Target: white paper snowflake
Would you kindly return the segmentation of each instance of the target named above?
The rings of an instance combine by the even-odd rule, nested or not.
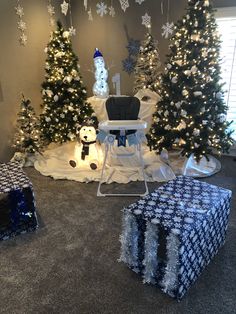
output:
[[[93,17],[91,7],[88,11],[88,19],[89,21],[93,21]]]
[[[99,16],[100,14],[100,17],[102,17],[108,13],[107,9],[107,5],[103,2],[98,3],[96,5],[97,9],[96,11]]]
[[[126,10],[129,6],[129,1],[127,0],[119,0],[120,2],[121,7],[124,12],[126,11]]]
[[[54,15],[55,14],[55,10],[53,6],[52,6],[50,3],[47,7],[48,12],[50,16]]]
[[[61,5],[61,12],[66,16],[68,11],[69,5],[69,3],[68,3],[64,0],[62,4]]]
[[[75,36],[76,34],[76,30],[72,25],[69,29],[69,32],[70,36]]]
[[[135,0],[135,2],[141,5],[145,0]]]
[[[19,3],[17,7],[15,7],[16,13],[20,18],[24,15],[23,6],[22,8],[20,4]]]
[[[27,39],[28,39],[26,35],[23,33],[20,37],[19,41],[22,46],[25,46],[27,43]]]
[[[151,26],[151,18],[146,12],[144,16],[142,16],[142,26],[143,24],[146,28],[150,28]]]
[[[22,31],[26,30],[27,26],[26,28],[26,23],[22,20],[21,19],[18,23],[18,29],[20,29]]]
[[[166,39],[168,39],[170,35],[171,36],[173,34],[174,30],[174,23],[172,22],[170,23],[168,22],[162,26],[162,31],[163,29],[162,36]]]
[[[115,10],[113,6],[111,5],[109,8],[109,15],[112,17],[116,16],[115,15]]]

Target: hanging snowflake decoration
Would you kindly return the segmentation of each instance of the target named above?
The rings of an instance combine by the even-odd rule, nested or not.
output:
[[[126,10],[129,6],[129,1],[127,0],[119,0],[120,2],[121,7],[124,12],[126,11]]]
[[[123,66],[123,70],[129,74],[130,75],[133,71],[134,73],[134,69],[136,64],[135,60],[132,57],[128,56],[127,58],[122,61]]]
[[[88,11],[88,19],[89,21],[93,21],[93,17],[91,7]]]
[[[131,37],[128,41],[128,45],[125,47],[128,49],[129,55],[133,56],[137,56],[139,52],[140,48],[140,42],[139,40],[135,40],[132,38]]]
[[[162,26],[162,31],[163,29],[162,36],[166,39],[168,39],[170,35],[171,36],[173,34],[174,30],[174,23],[172,22],[170,23],[168,22]]]
[[[61,5],[61,9],[62,15],[63,13],[66,17],[68,11],[69,5],[69,3],[68,3],[64,0],[62,4]]]
[[[88,1],[86,0],[84,0],[84,5],[85,11],[87,11]]]
[[[108,8],[109,10],[109,15],[112,17],[116,16],[115,15],[115,10],[113,6],[112,5]]]
[[[136,0],[134,1],[140,5],[146,0]]]
[[[70,36],[75,36],[76,34],[76,30],[72,25],[69,29],[69,32]]]
[[[150,28],[151,26],[151,18],[146,12],[144,16],[142,16],[142,26],[143,24],[146,28]]]
[[[15,7],[16,12],[16,16],[17,14],[19,19],[18,25],[18,29],[19,29],[21,33],[19,39],[19,41],[20,45],[25,46],[26,46],[27,42],[27,35],[25,33],[26,27],[27,29],[26,24],[22,19],[23,15],[24,17],[24,12],[23,8],[20,4],[19,0],[18,0],[17,5],[17,7]]]
[[[50,24],[50,26],[54,26],[55,24],[55,20],[54,18],[55,14],[55,10],[51,3],[51,0],[49,0],[47,8],[50,18],[49,20]]]
[[[100,17],[102,17],[108,13],[107,9],[107,5],[103,2],[98,3],[96,5],[97,9],[96,11],[99,16],[100,14]]]
[[[16,15],[20,16],[18,17],[21,18],[25,15],[24,14],[23,7],[20,7],[22,6],[18,3],[17,7],[15,8],[16,12]]]

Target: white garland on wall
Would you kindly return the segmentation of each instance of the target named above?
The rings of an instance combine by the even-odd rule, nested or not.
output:
[[[27,42],[28,39],[26,34],[25,33],[25,32],[27,28],[25,21],[23,19],[24,14],[24,10],[20,3],[20,0],[17,0],[17,4],[15,8],[16,12],[16,16],[17,15],[19,19],[18,24],[18,29],[20,30],[20,34],[19,41],[20,45],[25,46],[26,46]]]

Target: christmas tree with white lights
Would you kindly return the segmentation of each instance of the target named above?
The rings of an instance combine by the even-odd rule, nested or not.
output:
[[[43,111],[40,116],[41,128],[41,135],[45,144],[48,144],[52,142],[61,143],[75,139],[78,129],[84,121],[88,121],[96,123],[96,118],[93,110],[90,104],[87,103],[87,92],[82,80],[80,73],[80,67],[78,62],[78,58],[73,51],[70,34],[67,30],[66,32],[59,21],[57,24],[57,29],[52,33],[50,42],[49,42],[45,51],[47,54],[46,64],[45,71],[46,69],[45,82],[42,83]]]
[[[22,95],[22,99],[19,113],[18,114],[17,122],[16,126],[17,130],[14,136],[13,145],[17,152],[26,153],[32,153],[39,152],[41,149],[40,135],[39,126],[39,121],[35,113],[34,109],[31,105],[31,101],[29,99],[25,99],[24,95]]]
[[[157,46],[157,41],[153,37],[149,31],[145,36],[145,39],[142,41],[137,59],[137,61],[134,72],[134,92],[138,92],[141,89],[147,88],[153,91],[157,92],[159,87],[160,71],[159,69],[161,65],[159,54]]]
[[[223,95],[224,97],[223,87],[220,74],[220,40],[214,15],[214,10],[210,1],[206,0],[189,0],[186,15],[175,26],[175,33],[171,40],[170,49],[170,53],[167,60],[164,74],[162,75],[161,100],[157,105],[157,110],[154,115],[154,123],[151,128],[149,136],[149,143],[150,147],[159,153],[164,149],[180,148],[182,155],[188,157],[193,154],[195,159],[198,161],[204,156],[213,152],[220,154],[228,151],[232,143],[231,133],[228,129],[230,124],[226,120],[227,107],[224,102]]]

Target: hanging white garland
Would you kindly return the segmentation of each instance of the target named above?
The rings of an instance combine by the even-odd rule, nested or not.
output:
[[[17,6],[15,7],[16,13],[19,19],[18,25],[18,29],[19,29],[21,33],[19,39],[19,41],[20,45],[25,46],[26,46],[27,42],[27,34],[26,36],[25,32],[27,28],[26,24],[23,20],[22,17],[24,16],[24,12],[23,8],[20,3],[20,0],[17,0]]]
[[[53,5],[52,7],[51,0],[48,0],[48,4],[47,9],[50,17],[49,22],[50,22],[50,26],[53,26],[51,27],[55,26],[55,9]]]

